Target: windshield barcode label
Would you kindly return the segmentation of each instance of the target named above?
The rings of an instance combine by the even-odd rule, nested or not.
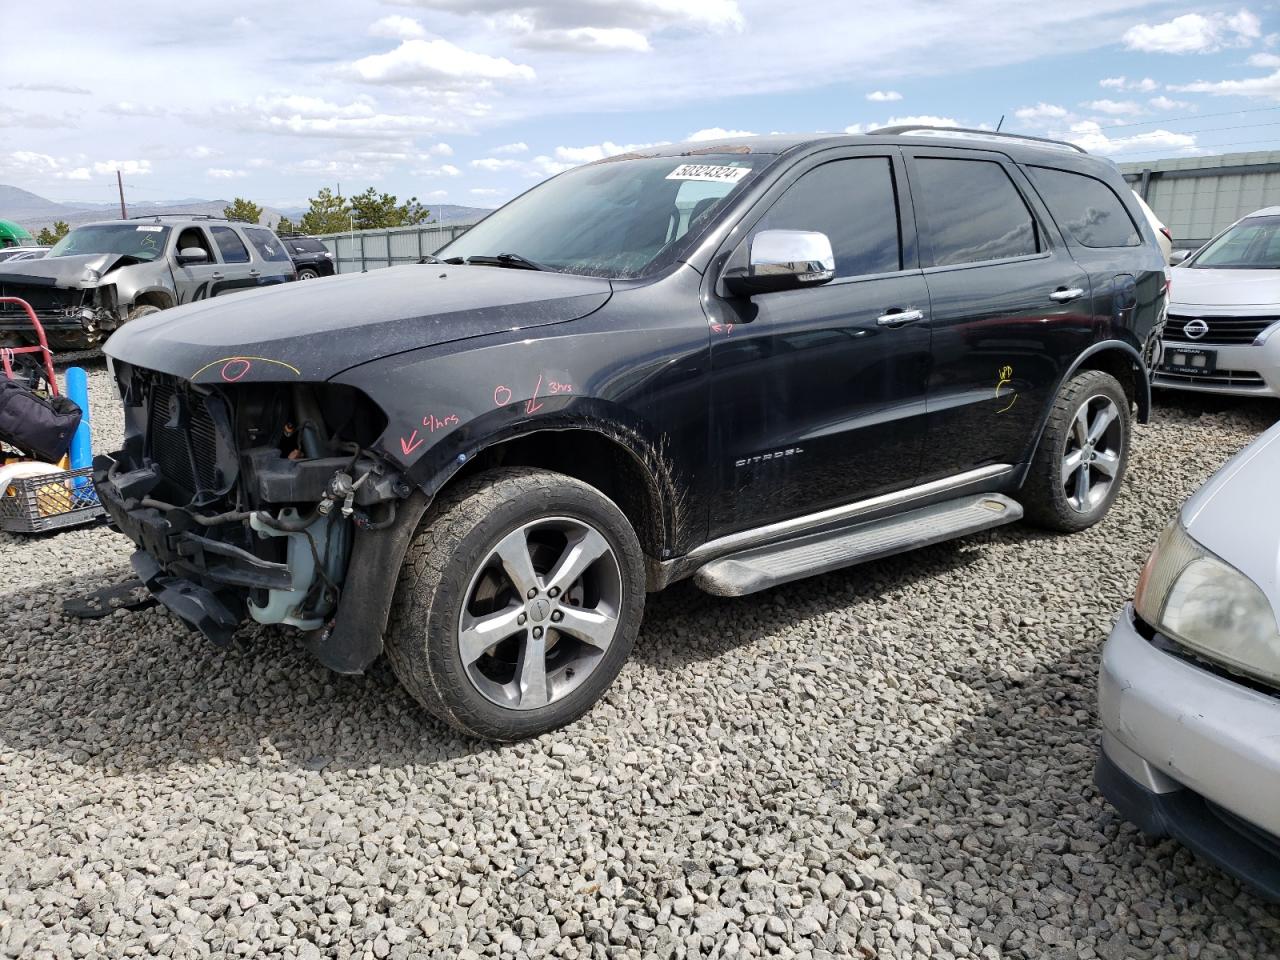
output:
[[[750,168],[715,165],[697,164],[683,164],[667,175],[666,179],[673,180],[689,180],[736,183],[750,172]]]

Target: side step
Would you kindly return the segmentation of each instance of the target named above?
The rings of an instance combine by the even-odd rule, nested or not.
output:
[[[741,596],[795,580],[971,534],[1015,521],[1024,516],[1021,504],[1001,494],[981,494],[939,503],[887,518],[813,534],[739,552],[701,566],[693,576],[694,583],[706,592],[723,596]]]

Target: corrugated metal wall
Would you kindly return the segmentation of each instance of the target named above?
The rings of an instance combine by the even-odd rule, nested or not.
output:
[[[468,229],[474,221],[358,231],[317,236],[335,255],[335,262],[339,273],[357,272],[400,264],[416,263],[422,256],[433,253]]]
[[[1163,160],[1150,163],[1122,163],[1119,167],[1133,188],[1144,198],[1173,234],[1176,249],[1191,249],[1197,247],[1239,218],[1267,206],[1280,205],[1280,151],[1252,152]]]

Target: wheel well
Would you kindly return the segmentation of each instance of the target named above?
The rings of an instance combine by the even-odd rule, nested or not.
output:
[[[1140,372],[1135,359],[1123,350],[1117,349],[1104,349],[1084,358],[1077,371],[1096,370],[1110,374],[1120,383],[1131,406],[1137,405],[1140,416],[1145,417],[1146,413],[1144,407],[1147,401],[1146,392],[1139,385]]]
[[[157,291],[151,291],[138,295],[133,302],[133,307],[148,305],[156,306],[161,309],[168,309],[173,305],[173,301],[169,295],[163,292]]]
[[[555,471],[590,484],[614,502],[630,522],[646,555],[661,559],[666,545],[663,498],[655,478],[637,456],[621,442],[594,430],[571,429],[538,431],[493,445],[474,458],[448,481],[446,487],[463,478],[499,466],[529,466]]]

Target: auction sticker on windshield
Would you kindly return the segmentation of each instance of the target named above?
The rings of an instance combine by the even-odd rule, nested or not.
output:
[[[681,164],[665,177],[669,180],[688,180],[736,183],[750,172],[750,168],[715,165],[695,164]]]
[[[164,229],[162,226],[139,226],[135,229],[140,232],[159,232]]]

